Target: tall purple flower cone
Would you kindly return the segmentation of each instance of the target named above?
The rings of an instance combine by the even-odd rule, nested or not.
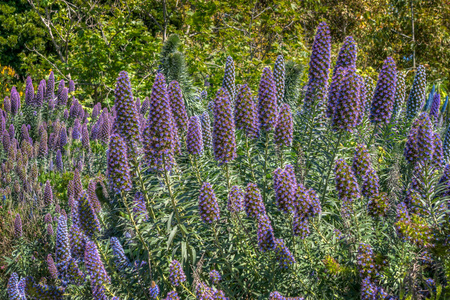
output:
[[[186,110],[181,88],[177,81],[172,81],[169,85],[168,89],[168,93],[172,110],[173,117],[180,133],[185,132],[187,128],[188,120],[188,116]]]
[[[430,117],[435,124],[437,123],[441,99],[439,92],[436,92],[434,95],[432,104],[430,110]]]
[[[187,150],[189,154],[196,156],[201,156],[203,152],[203,143],[201,125],[199,118],[196,116],[192,116],[189,121],[188,126],[186,137]]]
[[[348,69],[343,67],[339,67],[333,76],[331,84],[329,89],[328,96],[328,102],[327,107],[326,114],[328,118],[333,118],[339,98],[339,94],[341,86],[343,83],[344,76],[346,75],[347,70]]]
[[[423,120],[419,127],[417,133],[418,158],[418,160],[423,162],[432,160],[433,148],[433,126],[429,117],[427,113],[423,112],[419,118]]]
[[[47,206],[53,203],[53,196],[52,187],[49,180],[47,180],[45,186],[44,193],[43,197],[45,205],[47,205]]]
[[[308,111],[312,108],[314,103],[322,103],[326,94],[327,84],[331,62],[331,39],[328,25],[324,21],[318,25],[315,38],[313,43],[311,56],[309,64],[309,79],[303,107],[303,111]]]
[[[62,272],[65,268],[71,257],[69,235],[67,225],[67,220],[65,216],[60,216],[58,220],[57,231],[56,235],[55,258],[57,266],[59,272]]]
[[[11,98],[11,113],[14,117],[17,114],[21,106],[20,97],[19,93],[17,91],[15,86],[14,85],[11,89],[10,100]]]
[[[255,183],[248,183],[246,190],[246,192],[244,198],[244,206],[248,217],[250,217],[257,218],[259,214],[264,214],[266,213],[265,208],[260,191]]]
[[[407,102],[406,117],[407,120],[411,120],[417,115],[419,111],[423,106],[425,102],[426,78],[426,71],[424,65],[419,65],[417,69],[415,77],[413,83]]]
[[[368,110],[369,103],[369,99],[367,97],[367,91],[366,82],[364,78],[362,76],[358,75],[359,87],[359,95],[360,107],[360,111],[357,123],[359,126],[362,122],[362,121]]]
[[[179,286],[180,284],[181,283],[186,281],[186,277],[183,270],[181,265],[177,260],[173,260],[170,265],[170,269],[169,267],[170,272],[169,276],[169,280],[173,286]]]
[[[81,196],[78,201],[78,214],[81,228],[85,234],[85,235],[90,237],[92,236],[101,230],[100,223],[98,219],[94,209],[91,203],[88,198],[87,194],[84,192]]]
[[[81,137],[82,142],[82,146],[86,151],[88,154],[90,151],[90,144],[89,133],[86,122],[85,124],[82,125],[82,139]]]
[[[58,101],[57,102],[59,106],[59,100],[62,92],[65,87],[65,83],[64,79],[61,79],[58,85],[56,97]]]
[[[57,102],[59,106],[64,107],[66,107],[68,102],[68,89],[65,87],[64,87],[58,96]]]
[[[28,76],[26,80],[25,97],[25,104],[29,106],[34,105],[34,99],[35,95],[34,88],[31,76]]]
[[[51,254],[48,254],[47,259],[47,263],[48,269],[52,278],[52,279],[56,280],[58,277],[58,272],[55,263]]]
[[[333,72],[333,77],[339,67],[350,68],[356,67],[357,53],[357,45],[353,37],[351,36],[347,36],[344,41],[343,45],[341,47]]]
[[[335,167],[335,177],[336,187],[340,199],[349,198],[355,199],[359,197],[359,188],[354,174],[351,168],[344,159],[337,159]]]
[[[51,71],[47,83],[45,97],[46,102],[48,102],[53,101],[53,100],[55,97],[54,91],[55,87],[55,80],[53,71]]]
[[[397,79],[397,74],[396,65],[392,57],[388,57],[384,62],[383,66],[379,74],[378,81],[375,89],[373,98],[372,103],[370,115],[370,119],[372,123],[385,123],[389,121],[393,108],[394,104],[396,87]]]
[[[24,299],[21,294],[18,287],[19,279],[19,278],[16,272],[12,273],[8,281],[7,288],[7,292],[10,300],[22,300]]]
[[[271,69],[266,66],[263,71],[259,85],[258,96],[258,100],[259,122],[261,130],[266,131],[271,131],[275,129],[277,118],[278,112],[278,108],[276,94],[276,88]]]
[[[106,272],[105,268],[99,254],[98,249],[95,243],[89,240],[86,245],[85,254],[84,259],[87,271],[91,278],[91,283],[95,286],[101,286],[107,283],[110,283],[111,279]]]
[[[231,103],[235,103],[235,93],[236,89],[235,82],[235,68],[233,58],[229,55],[226,60],[224,77],[223,80],[222,84],[222,88],[228,95],[228,97]]]
[[[404,110],[404,105],[406,94],[406,84],[405,86],[406,73],[404,72],[397,72],[397,81],[395,94],[394,101],[393,113],[391,114],[396,118],[400,110]]]
[[[211,125],[209,116],[208,112],[205,111],[200,117],[202,132],[202,136],[203,144],[204,148],[212,149],[212,138]]]
[[[434,134],[433,132],[433,153],[432,160],[433,164],[437,166],[438,168],[442,168],[443,163],[444,165],[443,146],[442,141],[439,134],[435,132]]]
[[[48,154],[48,136],[46,131],[44,129],[43,132],[42,132],[39,144],[38,156],[41,158],[46,157]]]
[[[34,105],[39,108],[43,106],[45,96],[46,82],[44,78],[43,80],[41,80],[36,94],[34,100]]]
[[[127,72],[121,71],[116,81],[115,96],[115,107],[116,115],[113,127],[113,131],[119,134],[126,143],[128,147],[128,155],[130,159],[137,155],[136,150],[140,144],[141,136],[139,130],[139,114],[134,102],[131,83]]]
[[[273,71],[276,89],[277,101],[279,105],[283,102],[284,98],[285,86],[285,64],[284,59],[282,55],[278,55],[276,60]]]
[[[355,148],[355,151],[353,159],[352,169],[354,174],[357,178],[362,179],[368,172],[371,167],[371,165],[370,156],[366,145],[362,144],[358,144]]]
[[[220,213],[218,203],[213,189],[210,183],[206,182],[202,184],[199,194],[199,206],[198,204],[200,216],[203,222],[210,224],[220,219]]]
[[[19,214],[17,214],[14,223],[14,236],[17,240],[18,239],[23,236],[22,226],[22,222],[21,218]]]
[[[148,164],[151,168],[159,171],[163,171],[165,165],[166,171],[170,170],[174,162],[173,155],[174,155],[173,144],[173,126],[172,115],[169,98],[167,92],[164,76],[160,73],[158,73],[153,86],[152,90],[149,116],[147,122],[146,128],[144,132],[144,146],[145,154]]]
[[[69,93],[71,93],[75,92],[75,84],[73,80],[70,80],[69,83]]]
[[[236,158],[236,151],[235,128],[232,107],[227,95],[221,87],[217,93],[214,108],[214,122],[212,136],[213,146],[215,158],[220,164],[228,163]]]
[[[112,250],[116,265],[120,271],[124,269],[129,265],[129,261],[124,252],[124,250],[118,238],[114,237],[111,237],[110,242]]]
[[[278,204],[278,208],[285,213],[293,213],[296,199],[296,194],[297,186],[290,173],[288,170],[277,168],[274,173],[274,182],[275,198]]]
[[[237,213],[243,211],[244,207],[244,193],[240,187],[236,186],[232,186],[228,196],[228,203],[227,207],[229,211],[233,213]]]
[[[421,118],[417,118],[413,123],[410,130],[405,146],[404,153],[403,153],[406,160],[407,161],[411,164],[415,164],[415,163],[418,159],[418,142],[417,138],[419,127],[420,127],[423,120]]]
[[[289,147],[292,145],[293,137],[293,119],[290,106],[286,102],[280,106],[280,110],[277,122],[275,129],[274,140],[276,145],[281,148],[284,147]]]
[[[11,112],[11,101],[9,97],[7,95],[4,99],[3,104],[4,109],[6,113],[10,114]]]
[[[274,248],[276,255],[277,261],[279,262],[279,266],[282,268],[287,268],[294,263],[295,263],[295,259],[288,247],[284,243],[283,239],[275,239],[275,244]]]
[[[132,189],[131,179],[128,160],[127,155],[127,147],[121,136],[117,134],[113,134],[110,141],[108,155],[108,163],[107,172],[111,189],[115,193],[119,193],[128,191]]]
[[[258,215],[258,230],[257,234],[258,240],[258,245],[260,249],[260,251],[265,252],[274,249],[275,243],[275,239],[273,229],[269,218],[266,213],[262,213]]]
[[[359,110],[358,87],[358,83],[357,78],[356,69],[352,67],[353,68],[349,68],[344,77],[339,93],[339,100],[336,106],[332,121],[332,125],[335,130],[346,131],[352,131],[356,127],[358,119],[360,108]]]
[[[236,128],[244,131],[248,137],[252,138],[256,138],[258,135],[258,113],[256,108],[256,104],[254,103],[250,88],[247,84],[243,84],[240,88],[236,97],[235,110],[235,124]]]

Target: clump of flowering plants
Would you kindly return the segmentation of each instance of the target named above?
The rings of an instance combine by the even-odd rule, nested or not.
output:
[[[14,88],[0,112],[1,156],[0,181],[0,209],[3,258],[0,262],[1,296],[6,299],[173,299],[388,299],[448,294],[450,164],[446,166],[450,138],[443,138],[448,122],[435,101],[431,112],[421,112],[425,69],[419,69],[411,92],[396,65],[392,58],[386,59],[374,88],[357,67],[357,46],[353,37],[347,37],[339,53],[337,63],[332,65],[331,37],[326,23],[320,23],[313,45],[306,94],[297,102],[285,102],[288,73],[284,66],[285,57],[279,55],[273,69],[262,66],[259,86],[246,85],[233,69],[241,63],[228,58],[222,88],[207,92],[213,99],[210,105],[197,103],[193,113],[181,84],[158,73],[152,78],[153,88],[148,91],[134,90],[135,74],[121,72],[114,87],[114,106],[88,108],[76,97],[74,81],[66,82],[55,73],[40,82],[28,77],[23,91]],[[173,41],[169,39],[164,48],[167,52]],[[398,117],[406,111],[404,123]]]

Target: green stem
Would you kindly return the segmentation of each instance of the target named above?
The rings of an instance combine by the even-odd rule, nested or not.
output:
[[[374,138],[378,128],[378,124],[376,124],[375,123],[374,128],[372,132],[372,134],[367,145],[367,148],[369,148],[372,142],[372,141]]]
[[[248,140],[248,136],[246,135],[245,134],[246,149],[247,155],[248,165],[250,169],[253,182],[256,182],[256,178],[254,173],[252,161],[251,160],[249,144]]]
[[[331,171],[333,168],[334,162],[341,139],[343,135],[343,133],[341,130],[338,137],[338,139],[333,150],[333,156],[329,167],[324,185],[321,199],[324,200],[330,175],[331,175]]]
[[[229,193],[231,189],[231,184],[229,172],[229,163],[225,163],[226,176],[227,184],[227,192]]]
[[[195,155],[193,156],[190,155],[191,163],[193,166],[196,174],[197,180],[200,186],[202,185],[202,181],[198,166],[197,161],[197,157]]]
[[[264,175],[263,182],[263,203],[266,203],[267,177],[267,165],[268,157],[269,139],[269,133],[267,132],[265,132],[265,141],[264,160],[264,167],[263,172],[264,170],[263,177]]]
[[[196,295],[195,295],[181,282],[180,281],[181,286],[191,295],[195,298],[197,298]]]

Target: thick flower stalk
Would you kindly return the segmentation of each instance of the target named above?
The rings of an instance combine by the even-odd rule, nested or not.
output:
[[[186,276],[183,270],[181,265],[177,260],[173,260],[170,265],[169,269],[170,273],[169,274],[169,280],[173,286],[179,286],[180,284],[181,283],[186,281]]]
[[[339,99],[339,94],[341,87],[342,84],[347,71],[347,68],[342,67],[338,67],[333,77],[328,91],[328,100],[326,112],[326,116],[331,119],[333,118]]]
[[[395,61],[389,56],[384,62],[383,66],[380,72],[372,101],[371,109],[369,117],[372,123],[384,123],[388,122],[391,116],[392,111],[394,103],[397,79],[397,73]]]
[[[359,106],[358,91],[358,84],[356,70],[353,66],[346,71],[339,93],[339,99],[336,106],[332,121],[332,125],[335,130],[346,131],[352,131],[356,127],[360,110]]]
[[[57,230],[56,237],[55,254],[55,258],[57,266],[58,271],[61,272],[65,269],[68,262],[71,257],[69,237],[67,226],[67,220],[64,216],[60,216],[58,220]]]
[[[285,213],[293,213],[296,199],[297,186],[293,180],[291,174],[287,171],[283,169],[277,168],[274,173],[274,182],[275,198],[278,204],[278,208]]]
[[[152,169],[160,171],[164,170],[169,171],[174,163],[174,151],[173,147],[174,143],[174,139],[172,115],[170,103],[166,88],[165,79],[161,73],[158,73],[153,86],[151,96],[150,111],[147,122],[146,128],[144,132],[144,146],[145,154],[148,164]]]
[[[265,208],[260,191],[255,183],[248,183],[246,190],[246,192],[244,198],[244,207],[248,217],[257,218],[259,214],[265,214]]]
[[[95,192],[97,183],[96,179],[91,179],[91,181],[89,183],[87,190],[88,197],[90,202],[96,213],[100,212],[101,210],[101,204]]]
[[[278,147],[282,148],[283,147],[289,147],[292,145],[293,137],[293,119],[291,109],[289,104],[285,103],[280,106],[280,111],[278,117],[277,123],[275,129],[274,140]]]
[[[116,114],[113,126],[113,130],[120,135],[127,145],[128,147],[128,154],[129,158],[133,157],[137,154],[136,152],[141,140],[141,136],[139,130],[139,114],[134,102],[131,83],[127,72],[121,71],[116,81],[115,96],[115,102],[114,100]]]
[[[430,117],[435,124],[438,122],[438,117],[440,105],[441,99],[439,92],[436,92],[434,95],[430,110],[430,114],[429,112]]]
[[[119,270],[123,270],[128,267],[130,263],[124,252],[124,250],[119,240],[115,237],[111,237],[110,242],[115,262],[115,264]]]
[[[196,156],[201,156],[203,152],[203,140],[202,135],[201,124],[199,118],[196,116],[192,116],[189,121],[188,126],[186,137],[187,150],[189,154]]]
[[[334,66],[333,75],[334,75],[339,67],[350,68],[356,67],[357,53],[357,45],[353,37],[351,36],[347,36],[344,41],[339,52],[335,67]]]
[[[404,104],[406,96],[406,83],[405,85],[406,73],[404,72],[398,72],[397,75],[397,80],[395,93],[394,100],[393,113],[391,114],[395,117],[397,117],[397,115],[401,109],[403,109]]]
[[[175,122],[180,134],[185,132],[187,128],[188,120],[188,116],[186,110],[181,88],[177,81],[171,81],[168,87],[168,93],[173,116]]]
[[[217,93],[214,108],[214,122],[213,126],[212,139],[215,158],[220,164],[228,163],[236,158],[236,151],[235,128],[232,108],[228,96],[222,88]]]
[[[276,88],[271,69],[267,66],[263,71],[259,85],[258,96],[258,113],[260,129],[267,132],[272,131],[275,129],[278,113],[278,108],[276,94]]]
[[[407,102],[406,116],[407,120],[411,120],[418,114],[419,110],[423,107],[425,100],[426,78],[426,71],[424,65],[419,65],[417,69],[415,77],[413,83]]]
[[[235,99],[235,92],[236,88],[235,83],[235,68],[233,58],[229,55],[226,60],[224,77],[223,78],[222,85],[222,89],[227,93],[231,103],[234,103]]]
[[[258,215],[258,229],[257,234],[258,244],[260,251],[265,252],[269,250],[273,250],[275,245],[275,239],[273,229],[269,218],[266,213],[262,213]]]
[[[253,101],[253,97],[250,89],[247,84],[243,84],[240,88],[236,97],[235,109],[234,114],[236,130],[237,129],[243,130],[248,137],[252,138],[256,138],[258,135],[258,114],[255,102]]]
[[[354,154],[352,168],[354,175],[358,178],[362,180],[362,179],[368,172],[371,168],[371,164],[370,157],[369,153],[365,144],[358,144],[355,148],[355,152]]]
[[[418,160],[423,162],[432,160],[433,148],[433,126],[430,119],[428,115],[424,111],[419,118],[422,120],[417,132]]]
[[[110,141],[108,153],[108,160],[107,173],[111,189],[115,193],[119,194],[122,192],[130,191],[132,187],[131,179],[128,160],[127,153],[127,147],[121,136],[117,134],[113,134]]]
[[[136,192],[134,199],[133,213],[134,213],[136,217],[140,217],[141,218],[145,221],[147,221],[149,217],[148,216],[147,207],[146,209],[146,204],[144,196],[141,192]]]
[[[309,79],[303,107],[303,111],[308,111],[312,108],[314,103],[323,103],[325,99],[330,66],[331,64],[331,38],[328,25],[324,22],[321,22],[318,26],[312,48],[311,56],[309,64]]]
[[[240,187],[236,186],[232,186],[228,196],[228,203],[227,207],[229,211],[233,213],[237,213],[243,211],[244,207],[244,193]]]
[[[210,183],[204,182],[199,192],[199,203],[198,205],[200,217],[204,223],[210,224],[220,219],[220,213],[218,204],[216,196],[212,187]]]
[[[84,260],[85,262],[86,268],[91,278],[91,283],[95,286],[101,286],[107,283],[110,283],[110,278],[107,273],[101,260],[97,247],[95,243],[89,240],[86,245]]]
[[[81,228],[86,236],[91,237],[95,234],[101,230],[100,223],[98,219],[94,209],[88,198],[86,193],[84,192],[81,196],[78,201],[78,209],[79,223]]]
[[[21,218],[19,214],[16,214],[16,217],[14,223],[14,237],[17,239],[21,238],[23,234],[22,227],[22,222]]]
[[[287,268],[293,264],[295,263],[295,259],[289,249],[285,244],[283,240],[284,239],[275,239],[275,244],[274,251],[275,249],[276,258],[279,263],[280,268]]]
[[[274,65],[274,77],[276,89],[277,101],[278,105],[279,104],[280,106],[284,99],[285,85],[285,64],[284,59],[282,55],[278,55],[276,61]]]

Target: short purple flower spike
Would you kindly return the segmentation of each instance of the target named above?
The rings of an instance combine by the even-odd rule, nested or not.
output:
[[[22,227],[22,222],[21,218],[19,214],[17,214],[14,223],[14,237],[17,239],[21,238],[23,234]]]
[[[127,147],[121,136],[117,134],[113,134],[110,141],[108,155],[108,163],[107,172],[111,188],[113,192],[118,194],[124,192],[131,190],[132,186],[127,153]]]
[[[259,122],[261,130],[266,131],[272,131],[275,129],[277,118],[278,112],[278,108],[276,94],[276,89],[274,79],[270,68],[266,67],[263,71],[259,85],[258,96],[258,100]]]
[[[384,62],[384,64],[379,74],[378,81],[375,89],[371,108],[370,119],[372,123],[384,123],[389,122],[393,108],[394,104],[396,87],[397,81],[397,73],[395,61],[389,56]]]
[[[257,234],[260,251],[265,252],[269,250],[273,250],[275,246],[275,239],[273,229],[270,220],[267,215],[268,214],[263,213],[258,216],[258,230]]]
[[[337,159],[335,167],[335,176],[336,188],[338,192],[339,198],[342,200],[347,198],[354,199],[359,198],[359,190],[357,182],[354,174],[351,168],[344,159]]]
[[[209,116],[208,112],[205,111],[200,117],[202,132],[203,145],[206,150],[206,148],[211,149],[212,147],[212,140],[211,125]]]
[[[173,286],[179,286],[179,284],[186,281],[186,276],[183,270],[181,265],[177,260],[173,260],[170,265],[170,269],[169,267],[170,272],[169,276],[169,280]]]
[[[84,261],[85,261],[86,268],[91,278],[91,282],[96,286],[101,286],[106,283],[110,283],[110,278],[107,273],[101,260],[97,247],[95,243],[89,240],[86,245]]]
[[[240,88],[236,97],[235,110],[235,121],[236,129],[240,129],[244,131],[249,138],[256,138],[258,135],[258,113],[252,96],[251,91],[247,84],[243,84]]]
[[[265,208],[260,191],[255,183],[248,183],[244,199],[244,206],[248,217],[250,217],[257,218],[259,214],[265,214]]]
[[[277,146],[281,148],[284,147],[289,147],[292,145],[293,137],[293,119],[291,109],[289,104],[285,103],[280,106],[280,110],[275,131],[274,140]]]
[[[296,194],[297,186],[294,181],[291,175],[287,170],[278,168],[274,173],[274,182],[275,198],[278,204],[278,208],[285,213],[291,213],[293,212],[296,200]]]
[[[218,203],[213,189],[210,183],[204,182],[202,186],[199,193],[199,206],[198,204],[200,216],[203,222],[210,224],[220,219],[220,213]]]
[[[407,120],[411,120],[418,114],[419,110],[423,107],[425,100],[426,78],[426,71],[424,65],[419,65],[417,69],[415,77],[413,83],[407,102],[406,116]]]
[[[78,201],[78,209],[79,223],[81,228],[86,236],[90,237],[97,233],[101,230],[100,223],[98,219],[94,209],[88,198],[87,194],[84,192],[81,196]]]
[[[279,262],[279,266],[282,268],[287,268],[293,264],[295,263],[295,259],[289,249],[285,244],[283,240],[284,239],[275,239],[275,247],[274,247],[277,260]]]
[[[196,156],[201,156],[203,152],[203,143],[201,125],[199,118],[196,116],[192,116],[189,121],[188,126],[186,137],[187,150],[189,154]]]
[[[32,79],[29,75],[26,80],[25,97],[25,104],[29,106],[35,105],[34,104],[34,99],[35,95],[34,88],[33,84]]]
[[[228,163],[236,158],[235,124],[234,124],[232,107],[228,97],[224,90],[221,88],[217,93],[214,108],[214,123],[212,135],[214,153],[217,161],[221,164]]]
[[[430,117],[435,124],[437,123],[441,99],[439,92],[436,92],[434,95],[432,104],[430,110]]]
[[[237,213],[243,211],[244,207],[244,193],[240,187],[236,186],[232,186],[228,196],[228,210],[233,213]]]
[[[61,272],[65,269],[66,266],[71,257],[69,237],[68,233],[67,224],[67,220],[64,216],[60,216],[58,220],[57,232],[56,237],[56,244],[55,248],[56,248],[55,258],[57,265],[58,270]]]
[[[185,132],[187,128],[188,118],[182,93],[180,85],[177,81],[172,81],[168,87],[168,93],[172,110],[173,117],[175,121],[177,127],[180,133]]]
[[[338,68],[342,67],[347,68],[356,66],[357,54],[357,45],[353,37],[351,36],[347,36],[344,41],[343,45],[342,45],[339,53],[338,56],[335,67],[333,71],[334,76]]]
[[[371,167],[371,163],[369,153],[365,144],[358,144],[355,148],[355,152],[354,154],[352,168],[353,172],[357,178],[362,179],[367,174]]]

